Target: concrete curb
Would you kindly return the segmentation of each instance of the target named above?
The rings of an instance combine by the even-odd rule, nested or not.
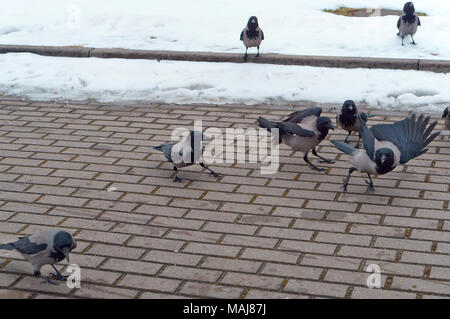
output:
[[[0,53],[25,52],[48,56],[71,57],[86,57],[109,58],[136,59],[163,60],[189,61],[202,62],[221,62],[244,63],[243,55],[238,53],[223,53],[179,51],[142,50],[124,49],[96,48],[77,46],[41,46],[19,45],[0,45]],[[328,56],[285,55],[280,54],[269,53],[264,54],[257,58],[253,55],[249,56],[248,62],[253,63],[323,67],[344,68],[394,69],[403,70],[409,70],[430,71],[440,73],[450,73],[450,60],[444,60],[407,59],[387,58],[342,57]]]

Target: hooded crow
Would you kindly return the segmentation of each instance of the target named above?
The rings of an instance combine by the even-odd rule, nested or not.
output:
[[[207,167],[201,160],[204,149],[201,143],[203,141],[210,141],[211,138],[198,131],[191,131],[183,140],[179,142],[165,143],[153,148],[164,153],[164,155],[168,161],[173,164],[173,169],[176,173],[174,180],[176,182],[182,181],[177,175],[178,169],[196,164],[197,162],[202,167],[207,169],[215,177],[219,177],[220,175]]]
[[[265,128],[269,131],[274,128],[279,128],[279,142],[285,142],[294,151],[300,151],[304,153],[304,160],[313,170],[324,171],[324,168],[320,168],[310,162],[307,157],[308,152],[312,150],[312,154],[322,159],[321,162],[334,163],[332,160],[326,159],[317,154],[315,147],[323,141],[327,135],[330,129],[334,130],[333,123],[329,117],[321,116],[322,108],[318,107],[313,107],[290,114],[283,122],[272,122],[260,116],[257,121],[260,127]]]
[[[415,113],[412,116],[403,120],[390,124],[378,124],[373,126],[369,129],[360,117],[360,130],[363,142],[364,150],[356,150],[348,144],[340,141],[331,141],[339,150],[351,156],[351,161],[352,165],[344,181],[343,188],[345,192],[349,183],[351,173],[357,170],[368,175],[370,181],[366,181],[369,193],[375,190],[370,174],[385,174],[393,170],[399,164],[405,164],[410,160],[421,155],[427,151],[426,146],[441,133],[439,132],[431,133],[438,121],[433,122],[427,127],[430,117],[425,117],[421,115],[416,119]]]
[[[415,10],[413,2],[408,2],[404,4],[403,13],[399,18],[397,23],[397,27],[399,31],[397,35],[400,35],[402,39],[402,45],[404,45],[403,41],[406,35],[410,35],[412,40],[412,44],[416,44],[413,38],[417,30],[417,27],[421,25],[419,17],[415,14]]]
[[[365,124],[370,116],[367,113],[359,111],[358,110],[354,101],[352,100],[346,100],[343,105],[341,109],[338,113],[336,119],[337,125],[348,132],[348,134],[344,142],[348,143],[347,141],[352,132],[358,132],[359,136],[358,141],[355,147],[359,149],[360,145],[361,134],[359,133],[359,129],[360,125],[359,124],[358,115],[360,115]]]
[[[34,267],[34,275],[43,279],[46,283],[54,284],[49,277],[42,275],[40,271],[41,267],[48,264],[52,266],[56,273],[55,277],[59,280],[66,280],[67,277],[62,275],[53,265],[65,259],[69,262],[69,254],[76,246],[76,242],[68,232],[56,229],[52,229],[36,233],[28,237],[20,237],[16,242],[0,245],[0,249],[9,250],[15,250],[22,254],[24,258],[28,260]]]
[[[246,50],[244,56],[244,61],[247,61],[248,56],[247,53],[248,48],[253,47],[257,47],[257,53],[255,57],[259,57],[259,47],[261,43],[264,38],[264,34],[260,27],[259,28],[258,20],[256,16],[251,16],[248,21],[247,26],[243,30],[240,35],[240,39],[245,44]]]
[[[445,119],[445,124],[448,130],[450,130],[450,117],[449,108],[447,107],[444,111],[442,117],[443,118]],[[450,136],[449,137],[450,139]]]

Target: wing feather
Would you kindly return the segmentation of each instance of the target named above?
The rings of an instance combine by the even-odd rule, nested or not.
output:
[[[363,141],[363,145],[370,159],[372,160],[374,159],[375,149],[375,137],[371,130],[367,127],[365,121],[360,117],[362,116],[358,116],[358,120],[360,121],[360,131],[361,137]]]
[[[17,250],[23,254],[32,255],[36,254],[46,249],[48,245],[45,243],[38,244],[30,241],[28,237],[23,237],[21,238],[15,242],[10,244],[11,245]]]
[[[320,117],[320,116],[322,112],[322,108],[320,107],[312,107],[304,110],[294,112],[288,115],[288,118],[283,121],[284,122],[300,123],[303,119],[307,117],[312,116]]]
[[[427,151],[426,146],[432,142],[440,133],[440,132],[431,133],[437,124],[437,120],[429,125],[430,117],[425,117],[421,114],[417,119],[415,113],[412,116],[391,124],[380,124],[372,126],[370,130],[372,131],[375,138],[381,141],[388,141],[394,144],[399,149],[401,154],[400,161],[401,164],[405,164],[410,160],[425,153]]]

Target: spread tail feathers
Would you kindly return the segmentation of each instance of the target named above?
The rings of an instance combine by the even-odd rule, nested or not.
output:
[[[0,249],[7,250],[12,250],[15,248],[10,244],[0,244]]]
[[[346,143],[341,141],[331,140],[331,142],[336,148],[345,153],[349,155],[353,155],[352,154],[355,150],[356,149]]]

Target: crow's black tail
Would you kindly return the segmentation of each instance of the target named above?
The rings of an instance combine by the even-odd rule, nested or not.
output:
[[[12,250],[15,248],[10,244],[0,244],[0,249],[7,250]]]
[[[260,116],[257,120],[259,126],[263,128],[266,128],[270,133],[271,131],[271,130],[275,128],[279,129],[279,141],[281,144],[282,140],[283,132],[277,124],[266,119]]]

